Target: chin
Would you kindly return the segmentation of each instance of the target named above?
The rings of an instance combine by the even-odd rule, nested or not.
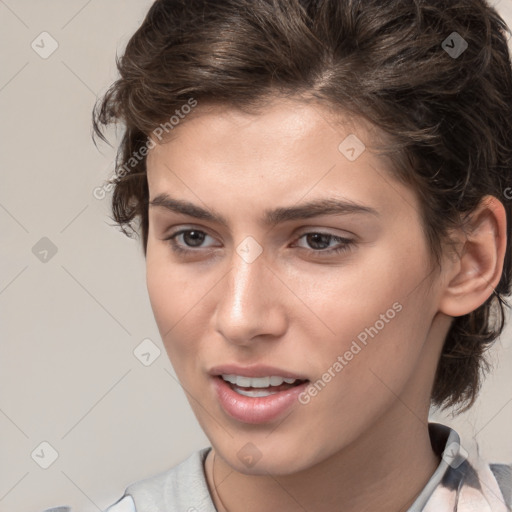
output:
[[[297,445],[283,446],[281,443],[280,450],[262,441],[261,443],[255,442],[237,442],[229,439],[229,445],[224,447],[216,448],[217,455],[222,457],[233,470],[246,475],[265,475],[284,476],[294,474],[306,470],[319,462],[321,458],[318,457],[318,450],[311,453],[301,452]],[[235,447],[242,446],[240,449],[233,448]]]

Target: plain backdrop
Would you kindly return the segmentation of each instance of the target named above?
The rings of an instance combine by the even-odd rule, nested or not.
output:
[[[0,214],[1,245],[0,301],[0,512],[37,512],[55,505],[71,505],[74,511],[95,512],[118,500],[128,484],[173,466],[194,451],[209,444],[195,420],[161,344],[146,292],[144,260],[139,243],[122,235],[109,220],[109,193],[102,199],[93,193],[112,174],[114,150],[103,144],[98,151],[91,141],[91,111],[95,101],[116,77],[115,59],[141,22],[151,2],[147,0],[0,0],[0,40],[2,51],[0,70],[1,153]],[[456,428],[464,439],[477,438],[483,453],[494,462],[512,462],[512,331],[509,326],[491,353],[495,366],[473,411],[453,419],[449,414],[431,416]],[[512,0],[494,2],[509,24],[512,20]],[[146,366],[136,355],[150,348],[152,363]]]

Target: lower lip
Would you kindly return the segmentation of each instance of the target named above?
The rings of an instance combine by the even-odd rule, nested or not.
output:
[[[309,383],[309,380],[303,383],[286,390],[264,397],[249,397],[239,394],[230,387],[230,385],[221,378],[217,376],[213,378],[213,384],[221,405],[226,413],[233,418],[244,423],[256,424],[268,422],[272,421],[278,418],[294,405],[298,402],[298,397],[305,389]]]

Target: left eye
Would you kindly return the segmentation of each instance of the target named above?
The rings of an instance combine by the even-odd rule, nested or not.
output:
[[[353,242],[352,240],[327,233],[315,232],[312,232],[301,235],[300,240],[306,237],[305,239],[312,249],[316,252],[329,253],[334,252],[338,253],[349,249]],[[325,250],[333,240],[339,243],[338,247]]]

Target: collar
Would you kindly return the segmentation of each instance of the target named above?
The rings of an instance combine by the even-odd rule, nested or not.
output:
[[[429,423],[429,433],[433,450],[441,457],[441,462],[425,487],[407,512],[509,512],[505,500],[494,475],[488,463],[480,456],[477,443],[472,440],[461,445],[461,440],[456,431],[444,425],[436,423]]]

